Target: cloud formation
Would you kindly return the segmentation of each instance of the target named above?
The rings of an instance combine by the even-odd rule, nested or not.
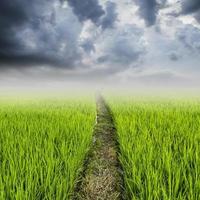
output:
[[[20,29],[29,19],[28,13],[23,7],[23,2],[24,4],[25,3],[24,7],[27,4],[23,1],[21,5],[19,1],[14,2],[10,1],[2,0],[0,3],[0,56],[1,60],[4,59],[10,55],[12,55],[13,49],[19,48],[17,47],[20,46],[18,39],[17,41],[15,35],[16,29]]]
[[[98,0],[67,0],[69,4],[73,9],[74,13],[79,17],[77,18],[81,21],[90,20],[94,23],[98,25],[101,17],[105,14],[105,12],[102,7],[99,3]]]
[[[118,14],[116,10],[117,6],[116,3],[108,1],[106,3],[106,9],[105,13],[106,13],[101,22],[101,25],[104,30],[108,28],[114,28],[115,23],[117,20]]]
[[[182,7],[181,14],[184,15],[193,14],[196,20],[200,23],[200,1],[198,0],[183,0],[181,6]]]
[[[157,4],[156,0],[136,0],[135,2],[138,4],[139,8],[139,15],[144,19],[147,26],[150,26],[155,24],[158,11]]]
[[[115,66],[115,68],[119,67],[123,69],[127,68],[131,65],[137,63],[141,55],[145,54],[145,46],[142,40],[143,31],[135,26],[126,25],[117,30],[112,32],[106,36],[103,36],[103,40],[106,42],[100,46],[100,50],[98,59],[98,63],[103,64],[105,64],[109,66],[111,65]]]
[[[182,14],[190,14],[200,10],[200,1],[198,0],[183,0],[182,3]]]
[[[139,15],[144,19],[147,26],[151,26],[155,24],[156,22],[158,13],[160,8],[161,8],[165,5],[166,1],[167,0],[133,0],[139,7]]]
[[[185,25],[185,26],[180,28],[180,29],[177,30],[176,35],[176,36],[180,42],[182,42],[183,45],[189,50],[195,53],[196,51],[196,53],[200,53],[200,29],[197,28],[191,25]]]
[[[64,76],[68,73],[71,78],[84,76],[86,79],[116,75],[123,73],[134,73],[133,77],[140,71],[147,71],[150,73],[157,70],[166,71],[178,71],[183,74],[189,66],[193,66],[193,70],[197,70],[197,66],[200,61],[199,55],[200,51],[200,28],[198,22],[200,22],[200,4],[198,0],[169,1],[163,0],[121,0],[117,1],[111,0],[46,0],[42,1],[38,0],[31,1],[23,0],[0,0],[0,70],[14,68],[19,71],[28,70],[32,73],[34,71],[43,74],[50,71],[51,76],[58,72]]]
[[[28,2],[25,0],[2,0],[0,3],[0,67],[6,66],[21,67],[25,66],[44,65],[68,68],[72,68],[77,66],[81,67],[81,61],[82,57],[81,52],[82,47],[87,54],[95,50],[95,48],[92,40],[85,40],[83,44],[78,41],[84,24],[82,22],[89,20],[97,26],[101,27],[104,30],[110,28],[114,28],[114,25],[117,19],[116,4],[112,2],[108,1],[105,6],[105,9],[99,4],[98,0],[89,0],[85,1],[75,0],[70,0],[66,1],[60,0],[41,1],[37,0]]]
[[[81,31],[81,25],[73,14],[70,8],[62,8],[60,3],[55,0],[40,2],[39,0],[28,2],[24,0],[18,1],[20,0],[2,0],[0,4],[0,66],[4,65],[21,66],[45,65],[66,67],[68,68],[73,67],[80,57],[77,45],[78,37]],[[70,23],[73,22],[73,25]]]

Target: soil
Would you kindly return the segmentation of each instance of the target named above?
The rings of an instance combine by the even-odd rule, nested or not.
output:
[[[123,185],[122,172],[119,160],[118,159],[118,147],[117,143],[116,130],[113,118],[110,110],[103,98],[98,95],[96,105],[97,103],[97,122],[94,128],[94,135],[93,144],[91,149],[86,160],[85,167],[81,180],[78,184],[74,197],[75,200],[118,200],[123,199]]]

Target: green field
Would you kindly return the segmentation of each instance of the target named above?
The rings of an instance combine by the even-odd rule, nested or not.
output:
[[[167,200],[176,200],[174,199],[184,200],[188,199],[192,200],[196,200],[200,199],[200,101],[182,100],[163,100],[131,98],[119,98],[115,100],[109,98],[110,103],[116,123],[120,149],[120,159],[124,172],[124,176],[127,199],[156,200],[166,199]]]
[[[56,98],[50,95],[37,98],[30,96],[28,97],[15,98],[7,97],[0,97],[0,200],[38,200],[71,199],[80,174],[83,170],[84,166],[84,160],[88,152],[91,148],[93,139],[92,137],[96,114],[95,102],[93,96],[83,97],[78,96],[70,97],[61,96]],[[115,123],[120,152],[119,157],[123,170],[124,186],[125,195],[127,200],[200,200],[200,102],[199,98],[154,98],[146,97],[122,96],[118,97],[110,95],[105,95],[107,102],[111,109]]]
[[[92,137],[93,127],[95,119],[95,102],[88,98],[84,100],[76,99],[38,99],[32,100],[32,98],[23,99],[23,98],[7,101],[4,97],[0,102],[1,105],[0,110],[0,199],[11,200],[17,199],[18,200],[55,199],[69,199],[73,191],[76,180],[83,165],[83,161],[91,143]]]

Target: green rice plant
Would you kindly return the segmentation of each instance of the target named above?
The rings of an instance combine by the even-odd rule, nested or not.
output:
[[[155,100],[151,99],[143,100],[135,98],[123,98],[114,100],[110,97],[109,101],[112,109],[116,124],[120,149],[120,160],[123,167],[125,184],[127,195],[127,199],[156,200],[196,200],[200,199],[200,101],[172,100]]]
[[[76,183],[78,175],[82,168],[84,159],[92,140],[92,131],[95,119],[95,107],[94,103],[87,99],[82,100],[78,99],[46,99],[38,100],[40,99],[31,100],[31,98],[26,100],[20,99],[11,101],[1,100],[0,115],[0,199],[5,200],[15,200],[60,199],[70,199]]]

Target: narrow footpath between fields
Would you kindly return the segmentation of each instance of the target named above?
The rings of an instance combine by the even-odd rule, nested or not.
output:
[[[74,199],[79,200],[118,200],[123,199],[122,188],[123,183],[122,172],[118,159],[117,150],[118,150],[117,143],[116,131],[112,115],[109,108],[102,97],[98,95],[96,104],[97,106],[97,122],[94,128],[94,138],[93,145],[88,155],[88,156],[81,182],[78,185]]]

